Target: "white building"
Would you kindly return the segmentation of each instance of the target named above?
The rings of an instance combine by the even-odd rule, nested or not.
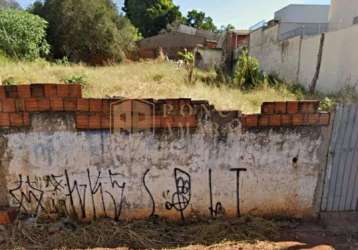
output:
[[[349,27],[355,24],[358,24],[358,1],[356,0],[332,0],[331,4],[331,8],[329,16],[329,30],[332,31]]]
[[[311,5],[295,4],[291,4],[277,11],[275,14],[274,20],[279,22],[279,38],[284,39],[295,36],[300,35],[313,35],[328,31],[327,30],[330,9],[330,5]]]

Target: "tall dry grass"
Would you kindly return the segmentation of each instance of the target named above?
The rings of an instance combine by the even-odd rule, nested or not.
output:
[[[62,82],[66,79],[77,78],[84,78],[86,82],[84,94],[87,97],[94,97],[117,96],[132,98],[181,98],[204,99],[215,105],[217,109],[224,110],[238,109],[246,113],[253,113],[259,111],[261,103],[265,101],[292,100],[296,99],[295,95],[285,88],[275,88],[265,87],[247,92],[221,85],[219,86],[210,86],[199,79],[193,84],[186,83],[186,73],[185,69],[180,69],[173,63],[155,61],[151,61],[131,63],[125,63],[118,65],[102,67],[90,67],[83,65],[58,65],[44,61],[30,62],[7,62],[0,62],[0,79],[4,80],[10,79],[15,83],[57,83]]]

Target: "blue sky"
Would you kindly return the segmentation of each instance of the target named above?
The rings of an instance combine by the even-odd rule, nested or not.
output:
[[[289,4],[329,4],[331,0],[174,0],[175,3],[180,6],[182,12],[186,13],[188,10],[195,9],[201,10],[205,12],[214,19],[214,21],[219,27],[230,23],[241,29],[247,28],[262,20],[268,20],[272,18],[275,11]],[[32,0],[18,0],[23,7],[26,7],[34,1]],[[116,0],[119,4],[123,4],[123,0]]]

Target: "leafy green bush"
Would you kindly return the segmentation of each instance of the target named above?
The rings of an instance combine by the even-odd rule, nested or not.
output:
[[[63,82],[67,84],[77,84],[86,85],[87,81],[86,79],[87,77],[83,75],[73,75],[63,79]]]
[[[237,63],[235,67],[234,74],[233,82],[234,86],[238,87],[242,89],[247,90],[252,89],[259,86],[261,84],[263,84],[264,77],[261,71],[260,70],[260,66],[258,61],[256,58],[249,56],[248,51],[247,49],[244,49],[241,54]]]
[[[77,62],[85,62],[93,65],[120,62],[126,53],[134,49],[138,33],[135,27],[131,24],[127,18],[119,15],[117,8],[112,0],[45,0],[43,3],[39,1],[34,3],[30,11],[44,18],[49,23],[48,36],[48,40],[52,47],[53,55],[54,58],[60,58],[67,57],[70,61]]]
[[[46,33],[47,22],[38,16],[22,11],[10,9],[0,11],[0,50],[4,51],[8,56],[21,59],[33,60],[41,56],[49,54],[49,46],[45,39]]]

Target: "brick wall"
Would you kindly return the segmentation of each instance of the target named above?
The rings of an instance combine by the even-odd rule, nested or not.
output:
[[[110,129],[111,125],[111,106],[121,101],[121,99],[104,99],[82,98],[82,90],[80,85],[42,84],[34,84],[30,85],[6,86],[0,86],[0,127],[4,128],[15,127],[30,127],[30,114],[36,112],[71,112],[75,113],[76,128],[80,130],[103,129]],[[318,101],[295,101],[291,102],[267,102],[262,105],[262,110],[261,114],[240,115],[240,119],[244,128],[248,129],[253,128],[267,127],[310,126],[324,126],[329,125],[330,119],[330,113],[322,112],[318,111],[319,105]],[[153,114],[153,122],[152,126],[156,128],[179,127],[183,126],[190,127],[196,127],[204,112],[210,112],[212,119],[219,121],[224,121],[226,116],[215,116],[215,107],[210,105],[205,101],[196,101],[181,98],[183,99],[172,99],[156,100],[150,99],[137,101],[144,101],[156,108]],[[185,108],[190,108],[190,114],[185,113]],[[236,114],[235,118],[239,116],[239,111],[231,111]]]
[[[289,102],[266,102],[262,104],[261,114],[243,115],[241,118],[242,123],[244,128],[273,127],[281,127],[304,126],[328,126],[330,122],[330,113],[326,112],[319,112],[319,101],[291,101]]]

